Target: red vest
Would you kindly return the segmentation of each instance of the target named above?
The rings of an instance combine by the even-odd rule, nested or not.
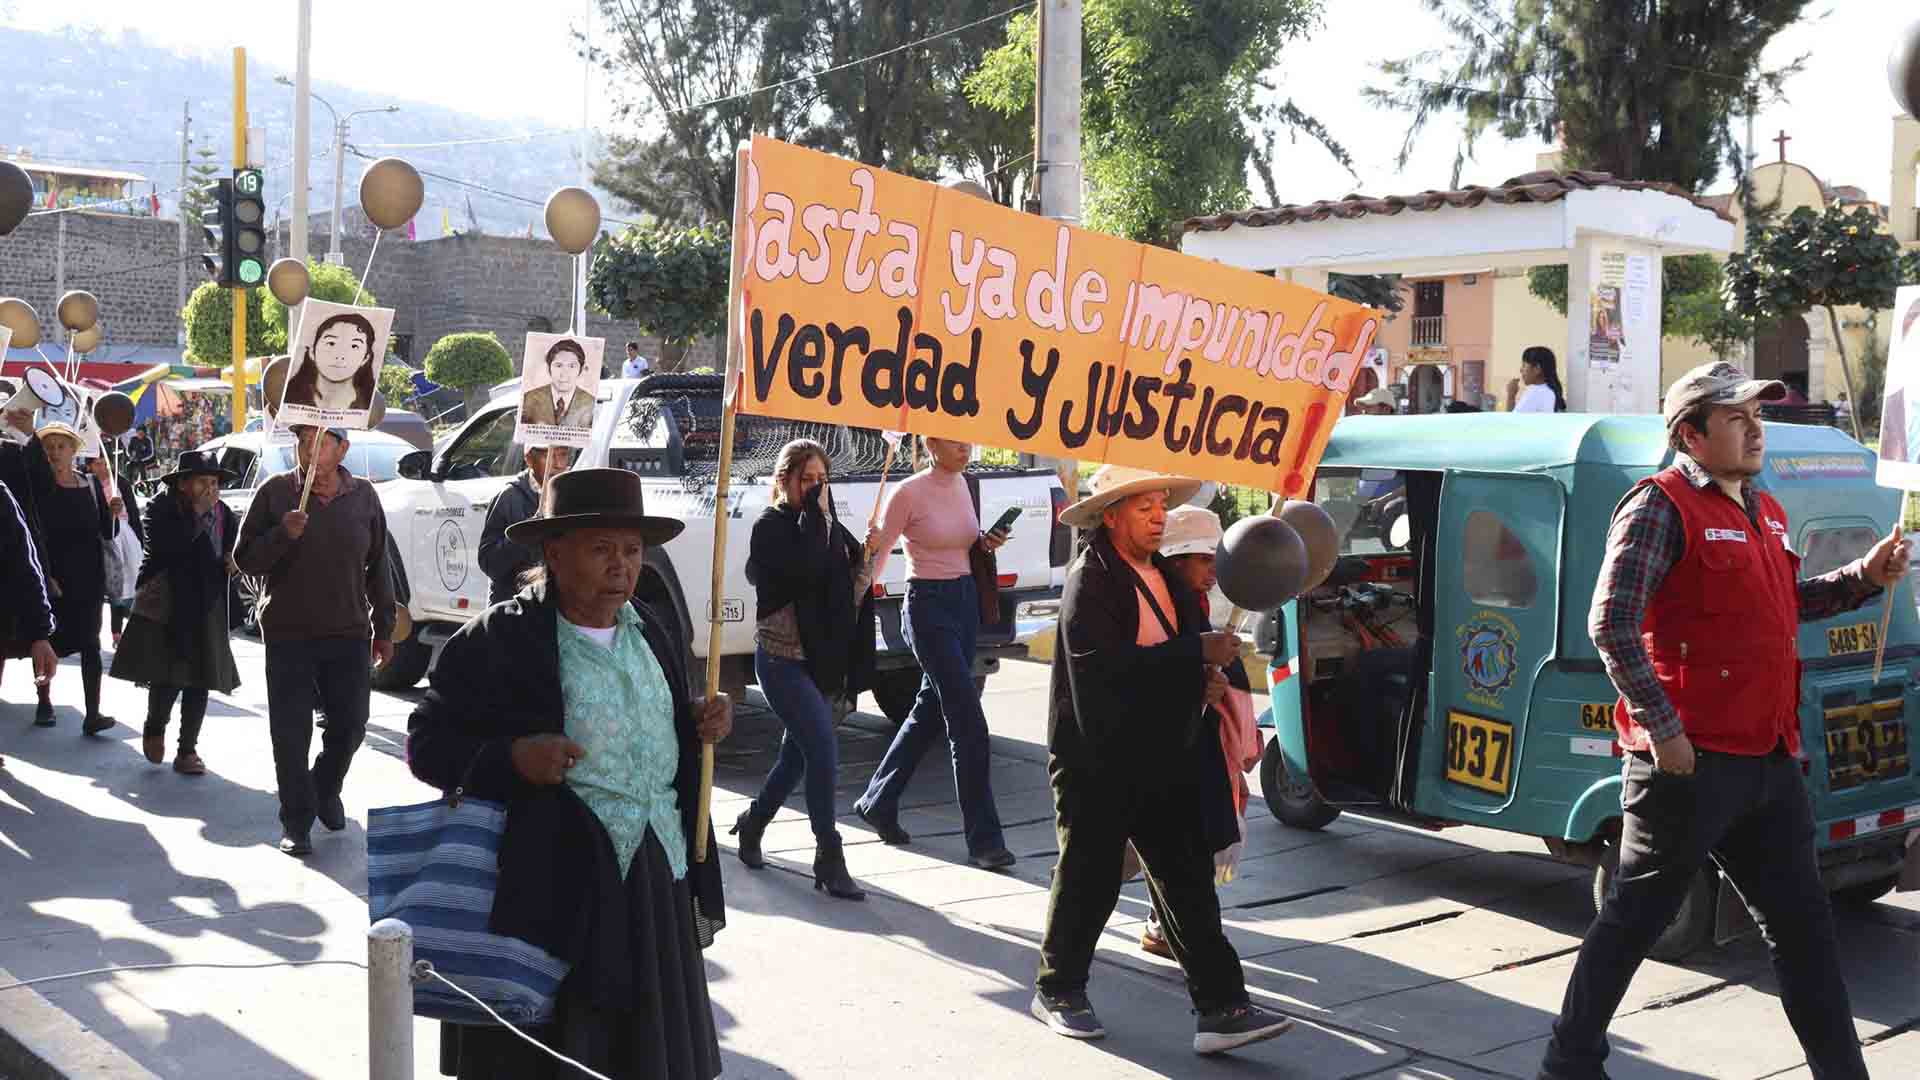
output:
[[[1652,596],[1642,622],[1642,637],[1658,678],[1695,748],[1752,756],[1766,755],[1783,740],[1791,753],[1799,752],[1800,665],[1797,654],[1799,619],[1797,581],[1800,558],[1787,547],[1787,516],[1777,501],[1763,492],[1749,491],[1759,526],[1739,504],[1715,487],[1697,490],[1679,468],[1669,468],[1641,483],[1657,484],[1679,510],[1685,535],[1685,551]],[[1648,733],[1631,718],[1624,698],[1614,710],[1620,743],[1628,750],[1648,749]]]

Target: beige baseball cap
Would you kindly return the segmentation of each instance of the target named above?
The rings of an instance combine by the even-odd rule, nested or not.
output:
[[[1754,400],[1771,401],[1783,398],[1788,391],[1781,381],[1756,379],[1732,363],[1717,361],[1698,366],[1682,375],[1666,392],[1663,410],[1666,425],[1670,428],[1681,418],[1699,406],[1737,406]]]

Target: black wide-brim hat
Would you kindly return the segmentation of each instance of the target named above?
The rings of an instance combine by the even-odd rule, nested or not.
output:
[[[546,512],[508,527],[505,535],[513,542],[531,546],[556,535],[582,528],[638,529],[646,545],[664,544],[682,532],[686,524],[678,519],[649,515],[645,513],[643,483],[639,475],[619,468],[590,468],[566,471],[547,478]]]
[[[197,475],[214,475],[230,483],[238,478],[234,472],[220,467],[212,454],[199,451],[187,451],[180,455],[176,462],[174,470],[162,476],[160,481],[167,483]]]

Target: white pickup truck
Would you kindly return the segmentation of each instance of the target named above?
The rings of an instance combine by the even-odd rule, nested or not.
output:
[[[478,566],[477,553],[488,507],[523,467],[523,448],[513,440],[518,389],[507,383],[436,451],[419,451],[400,460],[400,478],[379,486],[395,548],[396,594],[411,615],[411,633],[374,677],[381,689],[402,689],[417,684],[446,638],[487,605],[489,582]],[[715,375],[663,374],[636,380],[602,380],[592,444],[576,458],[576,467],[615,466],[643,476],[648,512],[681,518],[688,526],[677,538],[648,552],[638,594],[660,611],[676,615],[695,662],[704,666],[713,557],[713,510],[722,381]],[[728,498],[729,527],[722,598],[723,686],[735,689],[752,682],[754,590],[744,576],[751,528],[772,492],[764,467],[784,440],[799,432],[823,442],[836,456],[833,489],[837,513],[858,537],[863,534],[879,488],[876,473],[849,471],[848,461],[874,469],[884,450],[878,432],[739,416],[736,425],[736,467]],[[1058,597],[1068,561],[1069,531],[1057,519],[1068,499],[1051,470],[993,470],[977,466],[983,522],[992,522],[1011,508],[1021,512],[998,556],[1002,603],[1001,623],[981,630],[976,680],[997,669],[999,658],[1024,651],[1014,643],[1014,613],[1019,604]],[[881,574],[875,695],[883,711],[898,723],[911,706],[921,674],[899,632],[906,560],[897,547]],[[903,479],[909,471],[904,445],[891,479]]]

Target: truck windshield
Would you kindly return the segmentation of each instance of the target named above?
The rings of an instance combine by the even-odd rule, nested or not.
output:
[[[718,393],[672,391],[635,398],[624,417],[614,428],[611,451],[665,450],[674,432],[678,433],[683,479],[709,480],[718,469],[722,404]],[[878,472],[886,458],[887,444],[876,430],[738,414],[735,421],[732,475],[743,478],[770,476],[781,448],[794,439],[812,439],[827,449],[832,476],[843,477]],[[904,475],[910,467],[911,449],[903,441],[892,466],[896,475]]]

